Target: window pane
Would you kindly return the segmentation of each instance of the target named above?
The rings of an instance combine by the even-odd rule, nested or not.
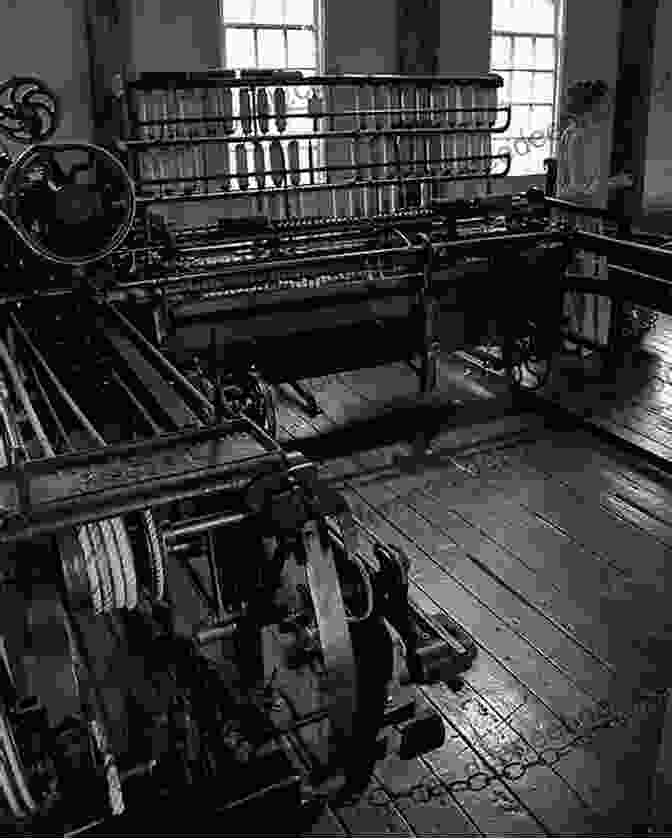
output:
[[[514,29],[510,22],[512,16],[513,0],[493,0],[493,29]]]
[[[535,106],[530,109],[530,132],[541,132],[547,135],[552,134],[552,106]]]
[[[227,67],[232,68],[251,68],[255,67],[254,50],[253,30],[242,29],[226,30],[226,39],[225,46]]]
[[[315,45],[315,37],[312,31],[288,31],[288,56],[289,54],[288,63],[289,68],[308,68],[316,66]]]
[[[534,65],[536,69],[555,70],[555,57],[554,40],[551,38],[537,38],[535,41],[535,61]]]
[[[311,122],[304,118],[290,116],[287,120],[287,126],[286,131],[288,134],[295,133],[307,133],[312,126]]]
[[[223,0],[222,9],[224,23],[248,23],[252,21],[252,4],[251,0]]]
[[[554,0],[529,0],[529,26],[530,30],[541,33],[547,33],[551,34],[554,32],[555,14],[555,4]]]
[[[529,136],[530,130],[530,110],[528,106],[512,106],[511,124],[508,132],[511,137],[516,138]]]
[[[285,61],[285,53],[283,32],[276,30],[258,30],[259,67],[268,69],[273,68],[283,68],[286,66]]]
[[[511,90],[512,72],[500,72],[499,74],[503,80],[503,87],[498,89],[498,103],[503,104],[508,103],[511,99]]]
[[[554,0],[493,0],[493,29],[498,29],[508,31],[553,34],[555,17],[554,8]]]
[[[296,24],[311,25],[315,23],[314,18],[314,0],[286,0],[286,7],[287,23],[292,24]]]
[[[525,38],[515,38],[514,42],[513,63],[516,68],[528,68],[535,69],[534,59],[533,38],[523,37]]]
[[[279,24],[283,23],[282,14],[282,0],[254,0],[254,21],[258,23],[273,24]]]
[[[296,85],[287,89],[287,108],[289,113],[293,112],[306,112],[308,109],[308,102],[311,96],[312,88],[304,85]]]
[[[534,74],[533,81],[533,101],[538,102],[552,102],[554,89],[554,76],[550,73],[540,73]]]
[[[532,100],[531,85],[532,73],[528,72],[514,72],[512,75],[512,101],[517,102],[528,102]]]
[[[492,40],[492,48],[490,65],[494,69],[498,70],[507,68],[511,66],[511,38],[499,36],[494,36]]]

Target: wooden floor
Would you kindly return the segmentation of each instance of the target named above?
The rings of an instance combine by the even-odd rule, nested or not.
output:
[[[449,616],[470,633],[478,644],[478,658],[460,686],[439,685],[425,689],[426,699],[444,714],[448,735],[444,748],[407,764],[391,758],[380,766],[373,784],[358,804],[325,814],[311,835],[580,835],[635,835],[649,819],[650,791],[664,711],[663,691],[670,683],[672,616],[665,590],[672,539],[672,485],[653,480],[632,455],[627,456],[583,430],[560,430],[534,414],[518,414],[484,379],[455,359],[442,361],[439,391],[459,403],[427,455],[417,444],[411,415],[400,421],[396,443],[346,453],[324,461],[322,473],[346,494],[359,521],[362,545],[367,549],[369,531],[404,548],[413,561],[413,595],[431,614]],[[323,411],[311,420],[287,391],[279,398],[283,436],[300,447],[317,434],[337,430],[355,418],[385,410],[386,402],[407,398],[417,388],[415,374],[401,365],[332,376],[309,382]],[[628,431],[672,452],[672,382],[653,387],[650,381],[618,409],[616,396],[602,405]],[[661,344],[650,369],[656,377],[671,356],[663,333],[651,337],[649,349]]]
[[[642,343],[631,350],[612,367],[606,365],[600,353],[588,358],[564,358],[556,369],[546,393],[549,398],[560,401],[566,406],[611,432],[659,457],[672,460],[672,318],[661,314],[655,327],[644,339]]]

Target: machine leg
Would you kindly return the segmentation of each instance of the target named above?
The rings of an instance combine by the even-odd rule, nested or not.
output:
[[[321,410],[313,393],[307,388],[296,381],[290,381],[288,384],[299,396],[304,402],[307,412],[312,417],[319,415]]]

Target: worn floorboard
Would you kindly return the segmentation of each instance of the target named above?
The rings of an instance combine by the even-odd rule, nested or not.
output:
[[[664,592],[672,540],[672,486],[631,454],[624,454],[585,431],[552,426],[533,415],[517,414],[501,400],[502,386],[454,359],[442,360],[439,387],[455,406],[454,417],[435,431],[431,453],[414,446],[417,429],[405,420],[397,440],[323,459],[322,474],[345,494],[359,522],[362,550],[370,550],[369,534],[404,547],[412,561],[412,595],[428,612],[455,621],[474,637],[480,653],[461,687],[441,684],[424,688],[426,699],[443,713],[448,737],[443,748],[409,764],[390,758],[378,767],[374,783],[358,805],[335,813],[340,827],[353,835],[384,833],[427,835],[625,835],[639,831],[649,814],[649,786],[655,763],[672,636]],[[417,377],[407,366],[393,365],[307,381],[323,411],[309,418],[288,391],[280,390],[280,422],[284,439],[297,444],[346,428],[354,420],[417,393]],[[664,453],[672,444],[672,392],[660,357],[624,401],[608,406],[614,426]],[[492,409],[474,422],[485,402]]]

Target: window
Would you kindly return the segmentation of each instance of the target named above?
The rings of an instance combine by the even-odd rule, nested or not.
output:
[[[221,0],[222,30],[222,61],[224,68],[237,70],[248,69],[301,71],[305,75],[320,74],[322,67],[322,0]],[[285,133],[305,132],[307,125],[305,118],[292,117],[292,113],[306,112],[313,90],[306,86],[296,85],[287,90],[286,108],[287,118]],[[320,141],[299,141],[299,162],[302,169],[308,169],[310,159],[316,166],[322,158],[322,150]],[[245,143],[249,171],[254,173],[260,162],[254,159],[252,143]],[[236,171],[235,149],[233,144],[229,145],[231,172]],[[263,143],[265,167],[270,168],[268,144]],[[239,114],[239,104],[234,96],[234,116]],[[309,173],[305,172],[300,176],[303,183],[307,182]],[[286,143],[282,144],[287,155]]]
[[[230,69],[283,69],[300,70],[307,74],[317,73],[321,65],[320,13],[319,0],[221,0],[223,28],[223,65]]]
[[[562,0],[493,0],[493,10],[490,66],[493,72],[502,76],[505,85],[500,91],[500,105],[511,105],[512,115],[510,128],[506,136],[493,136],[494,152],[505,147],[512,151],[511,175],[534,175],[543,173],[543,160],[552,154],[555,137],[558,74],[562,17]]]

